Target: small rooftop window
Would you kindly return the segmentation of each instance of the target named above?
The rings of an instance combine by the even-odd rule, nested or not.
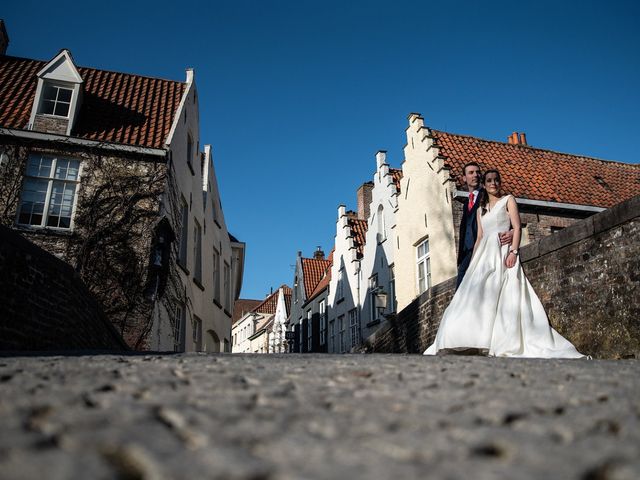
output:
[[[68,117],[71,103],[72,93],[72,89],[63,87],[58,85],[45,84],[43,91],[43,95],[39,113],[64,117]]]

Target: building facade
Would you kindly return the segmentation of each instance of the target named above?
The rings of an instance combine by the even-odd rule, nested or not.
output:
[[[185,351],[230,351],[232,308],[241,288],[245,245],[228,234],[222,213],[210,146],[200,147],[198,100],[193,71],[188,69],[184,83],[77,66],[69,50],[62,50],[48,62],[0,54],[0,181],[0,222],[70,264],[99,301],[108,317],[131,348]]]
[[[640,166],[539,149],[528,145],[525,134],[512,133],[506,143],[440,131],[427,127],[419,114],[413,113],[409,117],[404,158],[396,219],[395,278],[398,306],[401,310],[433,285],[457,275],[457,250],[459,226],[462,215],[462,203],[468,195],[464,188],[462,177],[463,166],[470,161],[478,162],[483,171],[495,167],[501,172],[503,189],[516,197],[521,214],[523,233],[523,245],[554,233],[584,218],[606,209],[639,193]]]

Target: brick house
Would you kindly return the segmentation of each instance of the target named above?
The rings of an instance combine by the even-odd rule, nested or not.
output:
[[[319,317],[314,318],[317,312],[312,311],[313,307],[312,298],[317,299],[319,292],[315,293],[317,286],[328,274],[331,264],[331,259],[325,259],[325,253],[319,247],[314,254],[313,258],[302,257],[302,251],[297,253],[292,294],[292,303],[288,321],[288,330],[294,332],[295,338],[289,345],[289,351],[303,353],[318,351],[319,347],[320,331]]]
[[[462,203],[468,194],[463,188],[461,171],[466,162],[475,161],[485,170],[496,167],[501,172],[503,189],[516,197],[521,214],[523,230],[523,245],[558,231],[576,222],[628,199],[640,193],[640,165],[608,161],[533,147],[527,144],[525,134],[512,133],[507,142],[501,142],[445,132],[429,128],[419,114],[409,114],[409,125],[406,131],[407,143],[404,149],[403,177],[400,181],[401,194],[398,198],[396,221],[395,275],[398,310],[402,309],[430,287],[457,275],[456,259],[459,225],[462,214]]]
[[[230,351],[231,313],[242,284],[244,245],[228,233],[222,211],[210,145],[200,149],[198,99],[193,70],[189,69],[183,82],[77,66],[69,50],[62,50],[49,61],[6,56],[7,35],[1,37],[0,60],[0,222],[70,264],[103,307],[105,313],[132,349]]]

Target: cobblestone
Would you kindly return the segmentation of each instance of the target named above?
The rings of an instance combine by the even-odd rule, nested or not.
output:
[[[379,479],[428,478],[630,480],[640,478],[640,361],[521,360],[474,357],[425,357],[414,355],[115,355],[0,357],[0,479],[53,479],[99,478],[138,479],[322,479],[328,478]]]

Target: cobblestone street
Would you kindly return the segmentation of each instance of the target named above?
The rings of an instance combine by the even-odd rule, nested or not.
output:
[[[364,479],[467,478],[619,480],[640,478],[640,360],[607,361],[513,360],[475,357],[425,357],[413,355],[190,355],[72,356],[0,357],[0,479],[90,479],[103,478],[142,479],[255,479],[352,478]]]

